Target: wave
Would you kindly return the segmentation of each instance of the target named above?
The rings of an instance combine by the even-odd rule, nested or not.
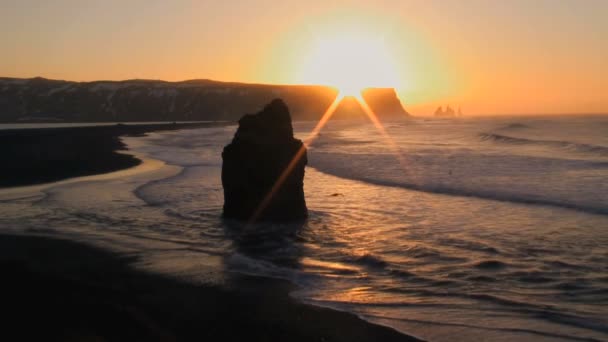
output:
[[[330,300],[310,300],[306,301],[315,305],[342,310],[351,310],[355,307],[363,309],[364,317],[375,319],[388,320],[398,322],[410,322],[422,325],[442,327],[456,327],[480,330],[494,331],[502,334],[509,333],[516,333],[522,338],[527,335],[539,336],[577,341],[585,341],[596,342],[601,340],[591,336],[579,336],[571,334],[551,332],[543,329],[503,327],[490,327],[482,325],[453,322],[429,319],[406,318],[402,316],[365,310],[365,308],[392,307],[427,308],[434,308],[439,311],[454,308],[452,304],[435,304],[403,302],[395,302],[391,303],[383,302],[359,302],[346,304],[340,301]],[[488,303],[501,305],[499,309],[487,309],[492,315],[507,315],[511,313],[523,314],[530,319],[537,319],[552,323],[563,324],[593,332],[602,334],[608,331],[603,321],[592,319],[582,316],[557,312],[554,308],[530,304],[522,302],[507,300],[498,296],[482,295],[469,295],[451,294],[451,296],[466,298]],[[457,310],[467,310],[467,307],[458,306]],[[399,329],[399,324],[395,328]]]
[[[367,253],[357,257],[355,257],[353,261],[358,264],[374,268],[384,269],[388,264],[389,263],[382,258],[378,256],[371,254]]]
[[[595,145],[576,143],[567,141],[547,140],[538,140],[514,137],[492,133],[480,133],[479,136],[482,141],[488,141],[507,144],[518,145],[534,145],[543,146],[562,149],[567,151],[585,153],[590,153],[602,156],[608,156],[608,147]]]
[[[370,314],[366,314],[366,316],[384,320],[390,319],[390,320],[414,323],[418,325],[439,326],[464,328],[477,330],[492,331],[503,334],[508,333],[515,333],[521,335],[527,335],[547,337],[557,339],[564,340],[588,342],[598,342],[602,340],[591,337],[584,337],[555,332],[550,332],[539,330],[520,328],[496,327],[489,327],[484,325],[468,324],[462,323],[440,322],[429,320],[416,319],[397,317],[393,317],[386,315]],[[439,305],[438,310],[444,309],[445,308]],[[333,307],[330,303],[325,305],[329,307]],[[587,325],[582,325],[581,328],[587,328]],[[405,331],[403,333],[409,333],[411,332]]]
[[[501,130],[507,130],[518,129],[516,130],[522,129],[526,129],[531,127],[525,124],[519,123],[515,122],[517,123],[510,123],[498,129]]]
[[[165,199],[158,199],[152,196],[146,196],[146,190],[158,184],[166,182],[183,176],[188,169],[184,167],[180,167],[182,168],[175,174],[171,176],[165,178],[149,181],[137,187],[133,190],[133,194],[138,198],[143,201],[150,206],[160,206],[165,205],[171,203]]]
[[[603,206],[587,205],[563,201],[558,199],[526,197],[525,195],[519,196],[515,194],[500,193],[490,190],[485,191],[480,189],[475,190],[455,188],[438,184],[420,184],[404,181],[398,181],[379,179],[364,176],[360,177],[355,176],[349,173],[341,174],[333,173],[332,170],[326,170],[314,165],[310,166],[321,172],[343,178],[366,182],[367,183],[382,186],[395,187],[424,192],[464,197],[472,197],[507,202],[526,204],[542,205],[558,207],[580,211],[595,214],[608,215],[608,207]]]
[[[335,146],[340,145],[344,146],[355,145],[353,146],[371,144],[375,143],[374,141],[370,140],[358,140],[354,139],[352,140],[348,140],[340,139],[332,140],[326,139],[328,140],[317,139],[312,142],[311,147],[316,148],[328,146]]]

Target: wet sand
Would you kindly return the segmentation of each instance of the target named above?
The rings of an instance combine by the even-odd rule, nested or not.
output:
[[[301,304],[287,296],[290,285],[273,280],[248,277],[239,280],[237,285],[224,288],[191,284],[134,269],[131,264],[137,260],[133,257],[124,257],[74,242],[45,237],[0,235],[0,264],[3,276],[1,296],[4,310],[8,318],[0,332],[0,339],[8,340],[9,336],[19,336],[19,340],[106,341],[177,341],[202,340],[217,341],[232,340],[255,341],[411,341],[416,340],[388,328],[368,323],[351,314]]]
[[[74,177],[85,176],[110,172],[125,169],[139,165],[141,161],[134,156],[118,152],[127,148],[120,139],[121,136],[137,136],[154,131],[209,127],[229,124],[227,123],[169,123],[161,124],[122,125],[56,128],[0,130],[0,159],[3,165],[0,169],[0,188],[31,185],[52,182]]]
[[[239,276],[227,287],[193,284],[132,268],[138,258],[120,255],[79,243],[54,237],[0,235],[1,301],[8,318],[0,332],[1,341],[17,335],[20,340],[97,341],[188,341],[192,340],[299,341],[405,341],[416,340],[388,328],[368,323],[351,314],[302,304],[289,297],[290,284],[272,279]],[[0,187],[31,185],[115,171],[132,167],[142,163],[135,156],[118,152],[127,149],[119,137],[141,135],[151,131],[206,127],[219,124],[121,125],[95,127],[11,130],[0,131],[0,142],[6,167],[0,169]]]

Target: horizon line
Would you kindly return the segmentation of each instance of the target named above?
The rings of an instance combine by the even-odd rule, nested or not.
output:
[[[217,83],[229,85],[245,85],[254,86],[277,87],[319,87],[331,89],[339,93],[340,89],[336,86],[317,84],[262,83],[241,81],[228,81],[205,78],[199,78],[171,81],[160,79],[154,79],[138,78],[115,80],[104,79],[83,81],[49,78],[42,76],[24,77],[0,76],[0,80],[30,80],[41,79],[51,81],[65,82],[85,84],[88,83],[97,83],[106,82],[111,83],[138,82],[159,82],[173,84],[192,82],[204,82]],[[545,116],[549,115],[556,116],[590,115],[608,115],[608,111],[600,112],[563,112],[559,113],[555,112],[527,112],[509,113],[501,112],[477,114],[467,114],[463,117],[480,117],[503,116]],[[399,90],[395,87],[381,87],[369,86],[361,90],[374,89],[393,89],[399,97]],[[417,117],[435,117],[431,114],[418,114]]]

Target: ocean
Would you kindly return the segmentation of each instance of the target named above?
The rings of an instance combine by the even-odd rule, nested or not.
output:
[[[138,267],[193,282],[230,286],[231,279],[245,274],[287,280],[296,286],[291,295],[307,303],[354,313],[363,318],[430,341],[527,341],[608,341],[608,116],[507,116],[501,117],[437,119],[421,118],[383,122],[384,131],[365,121],[331,121],[310,144],[304,188],[310,216],[303,224],[247,224],[221,219],[223,195],[220,177],[222,148],[232,139],[236,126],[152,133],[145,137],[124,137],[129,149],[145,162],[136,168],[104,175],[78,178],[52,184],[0,190],[0,231],[7,232],[62,236],[139,257]],[[296,137],[305,140],[316,123],[298,121],[294,126]]]

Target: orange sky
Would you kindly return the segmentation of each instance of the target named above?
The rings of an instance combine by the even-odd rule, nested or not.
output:
[[[340,85],[396,86],[408,110],[417,115],[429,114],[440,104],[460,105],[466,114],[573,113],[608,113],[608,1],[596,0],[429,1],[243,1],[239,2],[134,0],[128,1],[58,0],[54,1],[8,0],[0,3],[0,39],[3,55],[0,59],[0,76],[19,77],[39,76],[73,80],[122,79],[139,78],[173,80],[204,78],[231,81],[274,83],[330,83]]]

